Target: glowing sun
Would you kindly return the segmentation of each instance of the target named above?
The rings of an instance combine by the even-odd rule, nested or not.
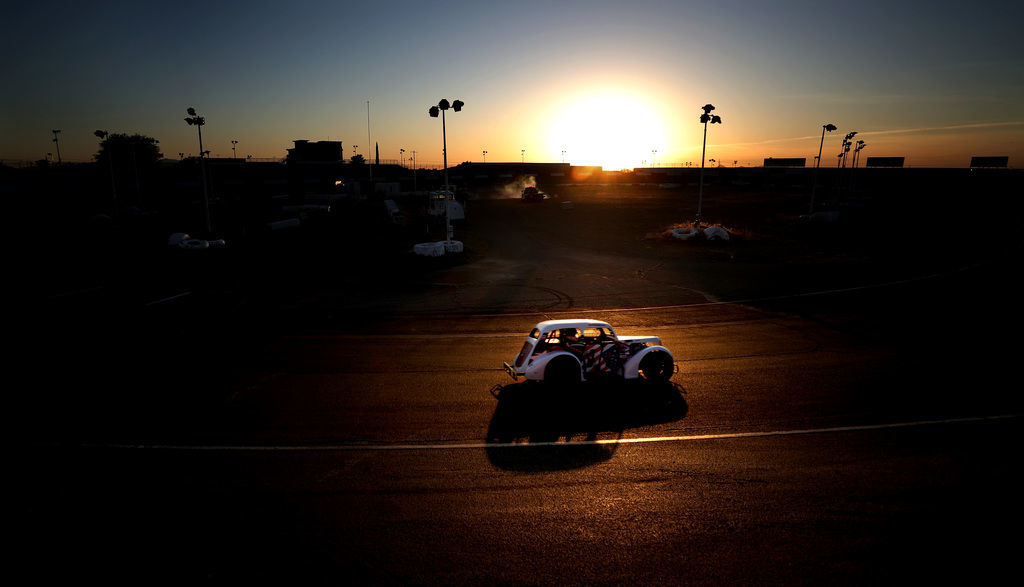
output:
[[[600,165],[606,169],[616,170],[636,167],[658,161],[658,152],[666,147],[665,127],[655,110],[641,99],[622,94],[602,93],[583,96],[567,104],[563,110],[556,114],[549,127],[549,148],[561,156],[561,151],[565,151],[565,162],[577,165]]]

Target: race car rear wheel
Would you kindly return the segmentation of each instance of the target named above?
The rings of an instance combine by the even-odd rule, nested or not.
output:
[[[668,381],[673,374],[674,366],[672,358],[664,352],[652,352],[642,359],[639,369],[641,377],[645,380],[651,383],[662,383]]]

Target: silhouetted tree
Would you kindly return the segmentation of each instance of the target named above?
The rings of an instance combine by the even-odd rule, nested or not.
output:
[[[143,191],[142,187],[152,175],[158,161],[162,158],[157,139],[139,134],[114,133],[104,135],[99,145],[99,150],[93,157],[101,166],[110,168],[113,191],[121,195],[134,193],[136,197]],[[103,131],[97,131],[96,135],[99,139]]]
[[[360,154],[357,154],[352,156],[350,161],[354,165],[361,165],[365,163],[365,161],[364,156]]]
[[[109,164],[111,157],[115,167],[126,166],[130,168],[137,164],[140,169],[149,168],[155,165],[163,156],[158,147],[159,141],[155,138],[139,134],[130,135],[122,133],[114,133],[106,136],[99,144],[99,150],[94,157],[96,161],[105,164]]]

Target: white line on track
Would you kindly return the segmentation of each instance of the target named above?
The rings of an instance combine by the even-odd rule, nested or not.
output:
[[[147,306],[151,306],[160,304],[168,302],[186,296],[191,295],[192,291],[187,291],[182,293],[160,299],[151,301],[145,304]]]
[[[1020,418],[1023,414],[999,415],[848,426],[803,429],[692,435],[663,436],[634,438],[601,439],[588,441],[566,442],[451,443],[391,444],[348,443],[315,445],[186,445],[164,444],[86,444],[82,448],[107,449],[131,449],[172,451],[221,452],[319,452],[342,451],[438,451],[443,450],[559,447],[681,442],[739,439],[869,431],[927,426],[999,421]]]
[[[544,311],[534,310],[515,312],[470,314],[471,318],[500,317],[507,317],[588,312],[593,313],[617,313],[639,311],[653,311],[670,309],[693,308],[729,305],[744,305],[758,302],[775,301],[879,289],[931,280],[967,270],[970,267],[961,267],[945,273],[938,273],[879,283],[848,287],[763,297],[729,300],[722,300],[677,304],[597,309],[575,310],[554,310]]]

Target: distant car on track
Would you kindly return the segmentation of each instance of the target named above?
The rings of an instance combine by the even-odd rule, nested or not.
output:
[[[522,190],[521,199],[524,201],[542,201],[552,198],[549,194],[541,191],[537,188],[533,186],[528,186]]]
[[[512,364],[504,363],[504,369],[515,381],[521,376],[528,380],[552,382],[558,384],[572,384],[605,377],[620,377],[626,380],[642,379],[654,383],[664,382],[670,379],[676,368],[673,356],[657,336],[618,336],[607,322],[586,319],[546,320],[537,324],[527,336],[524,345]]]

